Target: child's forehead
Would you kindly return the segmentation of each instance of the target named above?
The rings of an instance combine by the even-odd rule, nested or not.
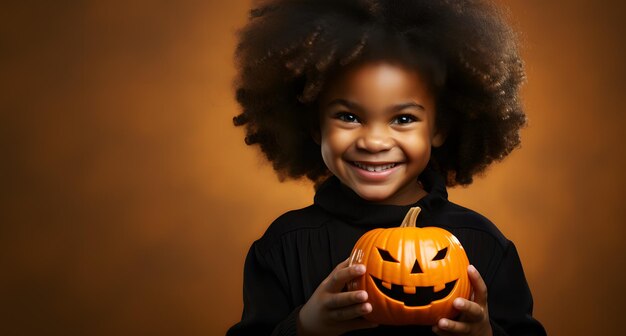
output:
[[[318,99],[318,111],[330,113],[340,108],[359,112],[370,117],[386,115],[390,112],[403,110],[412,106],[422,111],[434,111],[436,103],[435,95],[426,81],[414,70],[402,66],[384,62],[371,62],[352,68],[327,86]],[[382,114],[377,112],[387,111]]]
[[[431,91],[428,75],[424,73],[419,68],[396,61],[384,59],[377,59],[358,62],[337,70],[326,84],[321,96],[322,100],[330,94],[338,94],[359,91],[381,90],[396,93],[402,93],[402,91]]]
[[[373,82],[391,83],[398,78],[407,78],[419,76],[417,70],[409,68],[400,64],[396,64],[385,61],[372,61],[368,62],[364,62],[354,66],[347,68],[336,76],[334,82],[353,85],[367,84]]]

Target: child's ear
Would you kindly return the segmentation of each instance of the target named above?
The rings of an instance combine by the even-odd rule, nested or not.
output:
[[[437,129],[435,134],[433,138],[432,137],[431,145],[436,148],[442,146],[444,143],[447,137],[447,132],[442,129]]]

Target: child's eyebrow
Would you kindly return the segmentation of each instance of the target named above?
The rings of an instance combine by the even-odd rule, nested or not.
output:
[[[365,111],[365,108],[355,102],[340,98],[338,98],[333,100],[326,105],[326,108],[336,104],[343,105],[348,108],[359,111]],[[424,106],[415,102],[406,102],[408,103],[403,103],[392,106],[389,110],[392,112],[397,112],[402,110],[406,108],[416,108],[420,110],[425,111]]]
[[[392,109],[394,111],[400,111],[406,108],[408,108],[412,107],[425,111],[425,109],[423,105],[413,102],[406,102],[408,103],[399,104],[395,105]]]
[[[358,103],[349,101],[349,100],[338,98],[331,101],[327,104],[326,103],[326,108],[327,108],[333,105],[343,105],[351,109],[363,110],[362,109],[362,108]]]

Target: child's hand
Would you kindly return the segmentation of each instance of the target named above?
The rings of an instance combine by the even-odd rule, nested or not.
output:
[[[336,267],[325,280],[321,283],[308,301],[300,310],[298,325],[298,335],[338,335],[351,330],[375,327],[377,325],[362,318],[363,315],[372,311],[371,304],[367,303],[367,292],[362,290],[345,292],[341,292],[346,284],[353,279],[363,275],[365,271],[365,266],[360,264],[348,267],[349,261],[345,260]]]
[[[439,320],[436,326],[433,326],[433,332],[440,336],[459,335],[492,336],[492,331],[487,306],[487,288],[485,283],[479,273],[473,265],[468,266],[468,275],[474,292],[472,301],[461,298],[454,299],[453,306],[462,313],[461,314],[458,321],[443,318]]]

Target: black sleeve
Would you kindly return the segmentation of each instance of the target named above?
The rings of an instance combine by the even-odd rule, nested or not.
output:
[[[497,271],[488,287],[488,307],[494,336],[507,335],[547,335],[541,323],[532,317],[533,302],[531,293],[527,283],[525,277],[519,256],[513,243],[509,242]]]
[[[250,249],[246,258],[244,269],[244,284],[243,289],[244,307],[241,321],[230,328],[227,332],[227,336],[244,335],[296,335],[296,324],[300,307],[291,307],[287,290],[288,285],[286,276],[279,269],[282,264],[280,253],[272,253],[272,251],[259,251],[258,242],[255,242]]]

